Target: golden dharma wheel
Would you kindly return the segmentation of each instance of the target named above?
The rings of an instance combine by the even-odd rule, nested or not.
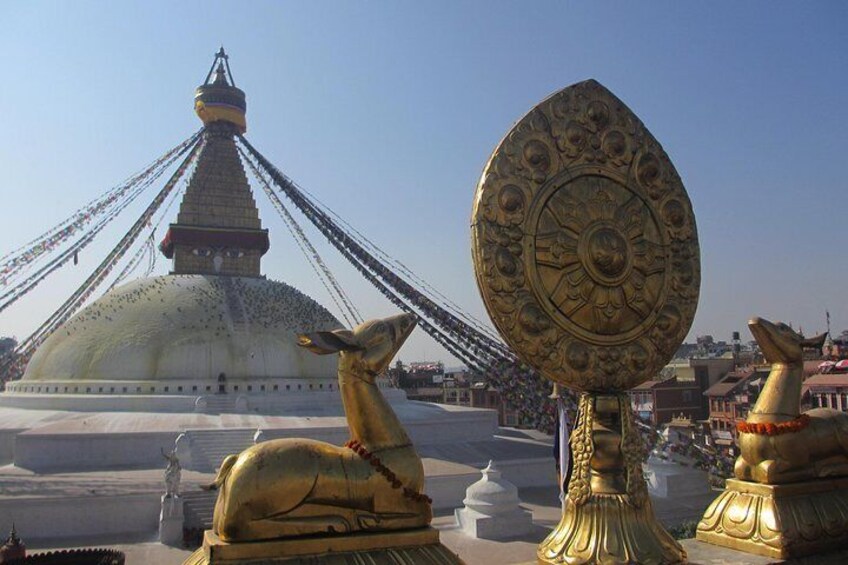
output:
[[[489,315],[503,337],[519,357],[553,381],[581,390],[625,390],[653,377],[671,358],[689,330],[695,314],[700,286],[699,248],[693,209],[681,180],[665,151],[630,109],[598,82],[590,80],[565,88],[538,104],[509,131],[487,163],[476,191],[472,219],[472,252],[477,281]]]

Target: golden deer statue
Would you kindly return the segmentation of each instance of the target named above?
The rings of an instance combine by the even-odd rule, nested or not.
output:
[[[848,413],[826,408],[816,408],[801,415],[800,406],[804,347],[821,347],[826,335],[805,339],[785,324],[770,322],[761,318],[754,318],[749,322],[749,326],[765,358],[772,366],[764,388],[744,424],[740,424],[739,443],[741,453],[735,464],[735,475],[738,479],[773,485],[827,477],[848,476]]]
[[[339,388],[352,439],[343,447],[307,439],[281,439],[263,442],[225,459],[211,488],[220,490],[213,516],[213,531],[222,541],[235,542],[276,539],[310,534],[397,530],[428,526],[432,517],[430,501],[423,493],[424,476],[422,463],[397,417],[375,383],[376,375],[381,374],[417,324],[414,315],[404,314],[366,322],[353,329],[302,335],[299,344],[318,354],[340,353],[338,375]]]

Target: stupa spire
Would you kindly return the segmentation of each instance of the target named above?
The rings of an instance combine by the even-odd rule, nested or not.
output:
[[[269,247],[268,231],[262,227],[258,211],[233,137],[246,131],[245,119],[246,105],[244,92],[234,86],[227,56],[222,47],[217,53],[204,83],[196,89],[195,111],[204,123],[204,145],[180,206],[177,222],[171,225],[160,247],[165,256],[174,260],[172,273],[177,274],[213,274],[257,277],[261,275],[260,260]]]
[[[215,122],[234,125],[240,134],[246,132],[246,102],[245,93],[235,86],[235,82],[229,64],[229,57],[222,46],[216,54],[209,71],[203,84],[196,89],[195,100],[195,111],[206,126]]]
[[[216,54],[209,72],[204,82],[204,85],[222,85],[235,87],[235,82],[232,77],[232,73],[228,61],[230,57],[226,54],[223,45]]]

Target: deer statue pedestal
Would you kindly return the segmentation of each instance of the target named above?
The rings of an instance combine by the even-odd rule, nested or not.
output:
[[[848,477],[777,485],[769,485],[733,479],[729,479],[725,490],[708,508],[698,526],[696,536],[698,540],[755,554],[781,559],[817,554],[848,546]]]
[[[161,507],[159,525],[159,541],[163,544],[173,546],[180,546],[183,541],[184,519],[184,502],[182,497],[176,496],[163,495],[161,498]]]
[[[745,422],[738,424],[740,454],[734,466],[735,479],[728,479],[725,491],[709,506],[698,526],[696,536],[698,540],[773,558],[791,558],[817,554],[848,546],[848,414],[822,407],[800,414],[800,400],[804,347],[820,349],[825,336],[806,339],[786,325],[756,318],[748,324],[765,357],[772,367],[763,390]]]
[[[345,535],[314,536],[263,541],[230,543],[222,540],[212,531],[205,532],[203,546],[183,565],[235,565],[260,563],[271,565],[312,565],[322,562],[324,557],[335,565],[359,565],[365,563],[378,563],[390,565],[404,565],[410,563],[425,565],[454,565],[463,563],[440,543],[438,531],[430,527],[392,532],[361,533]]]

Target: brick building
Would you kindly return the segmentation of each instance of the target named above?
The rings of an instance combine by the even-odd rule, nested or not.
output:
[[[445,372],[443,384],[443,403],[462,406],[471,406],[471,374],[466,370],[453,370]]]
[[[802,385],[802,400],[811,408],[830,408],[848,412],[848,373],[829,373],[827,374],[815,374],[806,379]]]
[[[475,381],[475,375],[466,370],[446,370],[443,385],[443,403],[448,404],[496,410],[498,414],[498,425],[512,427],[519,425],[517,413],[512,407],[502,401],[500,394],[495,388],[488,386],[480,380]]]
[[[516,410],[507,403],[503,402],[498,391],[482,382],[478,382],[473,384],[470,389],[471,406],[477,408],[486,408],[496,410],[498,414],[498,422],[500,426],[514,427],[519,425],[518,414]]]
[[[693,380],[680,380],[675,376],[665,380],[653,380],[643,383],[629,391],[632,407],[638,416],[644,420],[649,421],[655,426],[668,423],[674,418],[680,416],[694,420],[703,419],[704,415],[702,407],[701,390],[697,382]]]
[[[414,362],[405,366],[398,360],[394,369],[390,370],[390,378],[397,386],[405,391],[409,400],[414,400],[440,403],[444,402],[444,384],[445,372],[443,362]]]
[[[715,446],[735,450],[737,443],[737,435],[736,426],[738,422],[744,421],[762,389],[770,369],[766,367],[749,368],[732,371],[703,394],[708,398],[709,408],[709,421],[711,438]]]
[[[409,399],[429,402],[490,409],[497,411],[499,425],[511,427],[519,425],[517,411],[502,400],[498,391],[482,382],[474,380],[476,376],[465,369],[446,370],[442,362],[415,362],[405,365],[398,360],[393,368],[389,370],[389,377],[393,384],[405,391]]]
[[[728,357],[694,358],[688,360],[692,373],[691,378],[695,380],[700,390],[699,397],[701,403],[702,419],[706,418],[709,413],[708,399],[703,393],[722,379],[731,371],[736,368],[736,359],[729,355]]]

